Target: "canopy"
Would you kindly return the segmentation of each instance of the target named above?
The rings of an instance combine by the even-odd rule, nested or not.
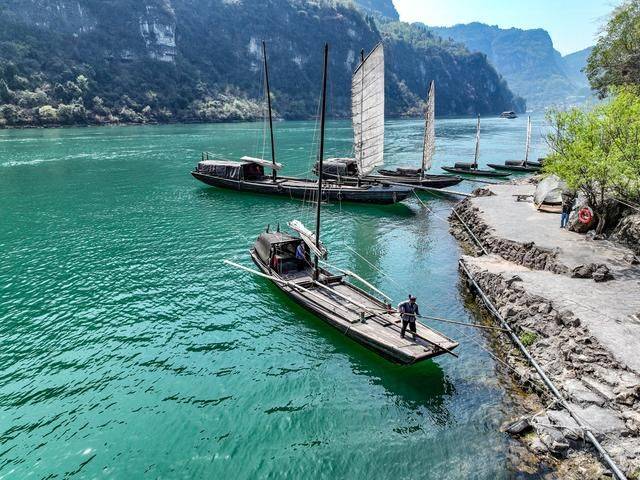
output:
[[[354,141],[355,157],[358,163],[360,176],[364,176],[370,173],[378,166],[383,165],[384,159],[384,53],[382,44],[378,44],[371,53],[367,56],[354,73],[352,79],[352,121],[354,132]]]
[[[289,221],[288,226],[294,230],[299,233],[301,238],[311,251],[320,258],[326,259],[327,255],[327,250],[321,242],[319,245],[319,249],[316,245],[316,238],[315,234],[306,228],[299,220],[294,220],[290,222]]]
[[[534,202],[537,206],[543,203],[548,204],[562,204],[562,195],[563,191],[567,190],[567,185],[555,175],[552,175],[547,177],[538,183],[534,196]]]

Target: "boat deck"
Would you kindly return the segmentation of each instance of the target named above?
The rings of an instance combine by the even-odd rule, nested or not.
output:
[[[338,277],[320,285],[314,282],[309,271],[303,271],[282,277],[308,290],[311,295],[293,288],[284,288],[301,303],[312,302],[306,307],[319,313],[336,328],[365,346],[399,363],[410,364],[447,353],[457,347],[458,343],[419,322],[417,326],[418,337],[414,341],[409,329],[404,339],[400,337],[401,319],[398,313],[387,311],[383,303],[351,284]]]

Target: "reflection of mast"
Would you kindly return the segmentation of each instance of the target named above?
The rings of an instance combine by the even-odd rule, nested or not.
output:
[[[315,233],[316,241],[316,246],[320,251],[321,245],[320,239],[321,217],[322,187],[323,177],[323,161],[324,151],[325,129],[326,104],[328,59],[328,44],[325,44],[324,51],[323,83],[322,88],[322,99],[321,106],[320,129],[319,153],[318,164],[318,191],[316,217],[316,229]],[[314,258],[314,279],[317,280],[319,275],[318,263],[319,259],[317,254]]]
[[[269,78],[267,57],[266,50],[266,45],[265,41],[262,42],[263,52],[263,56],[265,76],[266,92],[268,108],[268,113],[270,133],[271,152],[273,169],[272,167],[272,178],[274,182],[277,178],[276,165],[276,161],[275,150],[274,137],[272,115],[272,110]]]

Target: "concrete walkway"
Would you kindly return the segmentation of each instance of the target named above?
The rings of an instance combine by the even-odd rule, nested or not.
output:
[[[495,195],[470,199],[473,205],[480,210],[481,220],[491,228],[494,236],[515,241],[523,244],[533,242],[538,246],[558,252],[558,261],[570,268],[583,264],[594,263],[603,263],[610,267],[614,280],[598,284],[591,279],[571,278],[546,271],[533,270],[513,263],[494,255],[487,257],[466,257],[467,261],[489,271],[502,274],[507,278],[517,274],[521,277],[528,292],[547,298],[559,308],[573,311],[599,342],[612,353],[616,359],[640,374],[640,266],[633,266],[622,259],[627,255],[632,254],[631,250],[607,241],[588,240],[586,236],[558,228],[561,216],[537,211],[531,202],[517,202],[516,195],[533,195],[536,186],[529,184],[517,185],[498,185],[489,187]]]

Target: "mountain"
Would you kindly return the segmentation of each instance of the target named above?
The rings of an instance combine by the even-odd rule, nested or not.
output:
[[[0,15],[0,125],[76,124],[250,120],[263,116],[261,40],[267,41],[274,106],[278,115],[284,118],[310,118],[316,115],[321,74],[321,51],[325,40],[330,40],[331,115],[343,117],[350,115],[350,79],[361,49],[369,50],[380,41],[385,41],[387,58],[387,113],[392,116],[420,114],[430,79],[439,80],[440,114],[496,113],[508,109],[523,109],[523,105],[483,56],[433,36],[424,29],[386,20],[379,23],[353,6],[328,0],[68,0],[3,0]]]
[[[399,19],[399,14],[394,5],[392,0],[355,0],[354,3],[366,12],[381,16],[391,20],[398,21]]]
[[[437,35],[462,43],[470,50],[484,53],[489,60],[506,79],[515,93],[525,98],[529,107],[542,108],[551,104],[578,103],[590,97],[585,75],[579,71],[586,65],[587,50],[564,57],[554,48],[552,40],[547,31],[540,29],[523,30],[515,28],[505,29],[480,23],[459,24],[452,27],[428,27]]]

